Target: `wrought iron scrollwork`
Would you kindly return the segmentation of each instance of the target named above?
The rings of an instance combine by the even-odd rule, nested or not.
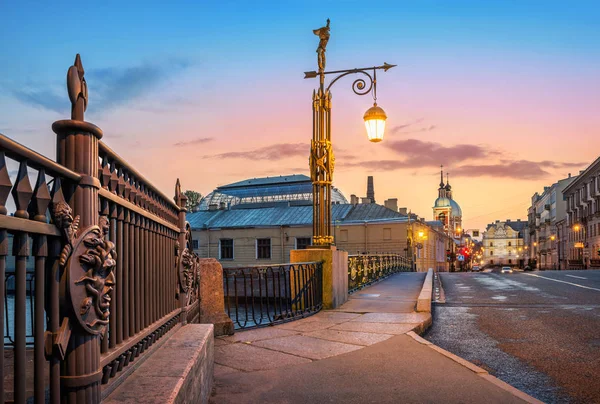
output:
[[[327,87],[327,91],[329,91],[333,84],[338,80],[348,75],[355,74],[362,74],[368,77],[366,79],[361,77],[355,80],[352,84],[352,89],[355,94],[360,95],[365,95],[370,93],[373,88],[374,84],[376,83],[373,76],[363,69],[353,69],[342,74],[333,79]],[[377,68],[369,68],[374,70]]]

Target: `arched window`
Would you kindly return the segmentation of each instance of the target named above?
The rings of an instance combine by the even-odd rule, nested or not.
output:
[[[489,247],[493,247],[493,242],[490,242],[489,245]]]
[[[508,245],[509,247],[513,245],[512,244],[509,240]]]
[[[438,220],[444,224],[445,225],[447,225],[447,222],[445,213],[440,213],[438,217]]]

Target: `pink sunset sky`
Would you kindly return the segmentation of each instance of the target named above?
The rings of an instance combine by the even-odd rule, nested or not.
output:
[[[14,23],[27,14],[27,7],[9,9],[9,24],[0,29],[0,36],[16,40],[0,47],[3,56],[0,101],[0,132],[52,158],[55,138],[50,128],[53,121],[69,117],[69,103],[63,79],[77,52],[81,54],[90,93],[86,119],[104,129],[104,141],[170,196],[179,177],[184,188],[208,194],[214,187],[249,178],[303,173],[308,175],[308,158],[312,127],[311,94],[318,81],[303,79],[303,71],[316,70],[317,37],[311,32],[331,18],[331,37],[327,49],[327,69],[333,70],[393,63],[399,66],[378,76],[378,103],[389,115],[383,143],[368,143],[362,117],[373,101],[370,96],[357,96],[351,91],[352,78],[341,79],[333,88],[333,141],[336,158],[334,184],[349,198],[350,194],[365,195],[367,176],[374,175],[377,202],[389,198],[430,220],[439,181],[440,163],[449,172],[455,198],[462,208],[464,229],[481,229],[494,220],[525,218],[531,195],[571,173],[575,175],[598,157],[600,149],[600,94],[597,7],[562,10],[560,3],[546,3],[545,9],[493,3],[487,7],[448,7],[438,1],[426,6],[388,4],[392,11],[362,10],[356,15],[348,2],[330,3],[317,13],[317,7],[249,5],[148,9],[140,17],[134,9],[109,17],[108,7],[87,11],[101,22],[93,26],[74,19],[72,26],[49,26],[44,11],[28,16],[30,27]],[[68,6],[49,10],[69,21]],[[52,35],[39,35],[46,28]]]

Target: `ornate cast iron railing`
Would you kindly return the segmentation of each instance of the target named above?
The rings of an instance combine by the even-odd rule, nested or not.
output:
[[[398,272],[410,272],[412,267],[410,260],[403,256],[396,254],[375,254],[371,255],[351,255],[348,259],[348,285],[349,293],[353,292]]]
[[[272,266],[256,266],[240,268],[224,268],[223,273],[226,310],[236,329],[244,329],[271,325],[309,316],[319,311],[322,307],[322,263],[317,262],[286,264]]]
[[[21,404],[33,398],[35,403],[97,403],[134,369],[130,362],[142,362],[165,334],[199,317],[199,259],[192,251],[191,231],[185,220],[185,197],[177,181],[174,201],[163,194],[122,158],[100,141],[102,130],[83,120],[89,97],[79,54],[67,73],[67,87],[72,106],[71,120],[56,121],[52,126],[57,136],[57,162],[53,161],[0,134],[0,281],[0,321],[5,327],[0,364],[1,379],[14,379],[12,391],[5,391],[5,383],[1,384],[0,401],[6,400]],[[3,358],[13,355],[12,366]],[[28,269],[28,259],[33,261],[33,269]],[[36,179],[33,187],[29,178]],[[12,313],[8,311],[9,297]]]
[[[14,331],[15,327],[14,321],[15,303],[15,273],[13,268],[5,272],[4,297],[4,346],[14,347],[15,339]],[[34,287],[35,277],[35,273],[27,270],[26,277],[26,346],[32,346],[34,343],[34,326],[33,322],[34,318],[34,296],[35,292]]]

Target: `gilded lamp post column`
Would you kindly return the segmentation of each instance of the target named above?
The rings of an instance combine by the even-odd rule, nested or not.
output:
[[[320,40],[317,50],[320,85],[318,90],[313,92],[313,137],[311,142],[310,167],[313,190],[313,245],[320,246],[329,246],[334,242],[331,233],[331,186],[333,177],[334,159],[331,141],[331,93],[324,85],[326,60],[325,52],[330,35],[330,22],[328,18],[326,26],[313,31],[315,35],[319,36]]]
[[[331,93],[320,88],[313,93],[313,138],[311,142],[310,168],[313,187],[313,245],[326,246],[333,244],[333,238],[331,234],[331,187],[333,178],[334,158],[331,140]]]

